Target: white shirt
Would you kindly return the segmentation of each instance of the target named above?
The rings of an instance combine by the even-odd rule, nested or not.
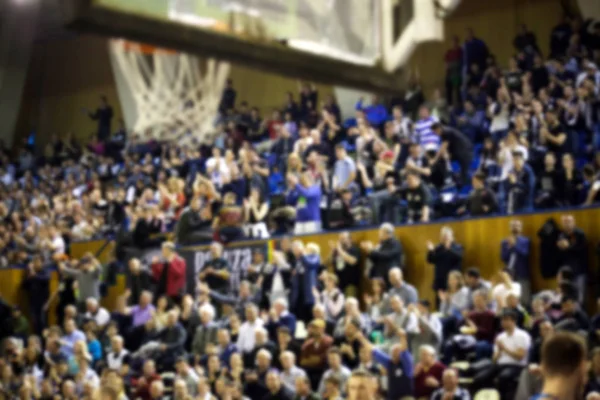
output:
[[[212,182],[218,187],[222,186],[224,179],[228,178],[230,173],[229,168],[224,158],[221,157],[218,161],[213,157],[212,157],[207,160],[206,165],[206,169],[211,171],[209,174]]]
[[[255,335],[256,328],[263,326],[263,322],[260,318],[256,318],[252,324],[248,321],[244,322],[240,327],[238,335],[237,346],[242,352],[247,353],[251,352],[254,348],[255,344]]]
[[[505,351],[501,351],[496,363],[500,365],[510,364],[527,365],[528,357],[527,355],[531,346],[531,336],[525,331],[516,327],[511,336],[505,331],[498,335],[495,342],[501,341],[506,349],[512,352],[515,352],[520,349],[524,349],[526,356],[521,360],[517,360]],[[494,348],[495,353],[500,351],[495,343]]]
[[[112,351],[108,353],[106,358],[107,364],[108,367],[113,370],[120,370],[123,364],[123,362],[125,358],[129,353],[126,349],[122,349],[118,354]]]
[[[51,245],[52,243],[53,254],[64,254],[65,252],[65,248],[66,246],[64,240],[60,234],[57,234],[52,240]]]
[[[512,282],[510,290],[504,283],[497,284],[492,290],[492,300],[495,301],[499,298],[504,302],[508,295],[512,293],[516,295],[519,299],[521,295],[521,285],[516,282]]]
[[[97,311],[94,315],[88,311],[84,314],[85,318],[89,319],[93,319],[99,327],[102,327],[106,325],[110,320],[110,315],[106,309],[101,307],[99,307]]]

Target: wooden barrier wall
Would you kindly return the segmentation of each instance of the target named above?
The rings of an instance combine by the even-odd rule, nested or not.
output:
[[[396,235],[402,242],[406,256],[406,279],[417,287],[422,298],[434,299],[435,295],[431,288],[433,276],[433,267],[426,263],[426,241],[438,242],[440,229],[447,225],[454,230],[456,240],[465,247],[464,269],[473,266],[480,267],[483,277],[490,278],[503,267],[500,257],[500,243],[509,233],[509,222],[515,217],[523,222],[524,234],[532,239],[531,271],[532,275],[532,286],[535,291],[552,287],[555,282],[541,278],[539,243],[537,232],[548,218],[553,218],[559,223],[560,216],[568,212],[576,217],[577,225],[588,235],[590,270],[598,270],[598,258],[595,252],[596,246],[600,240],[600,208],[591,208],[571,211],[542,213],[458,221],[446,223],[434,223],[409,226],[400,226],[396,228]],[[25,271],[17,269],[0,270],[0,292],[3,298],[12,304],[26,305],[26,296],[20,288]],[[319,245],[324,259],[330,254],[329,241],[336,240],[337,232],[315,235],[307,235],[298,237],[305,242],[314,242]],[[93,241],[72,244],[71,249],[74,258],[79,258],[88,251],[95,253],[103,246],[104,241]],[[125,279],[122,275],[117,279],[117,284],[109,289],[109,294],[101,303],[110,310],[114,305],[116,297],[125,291]],[[378,233],[376,229],[352,231],[351,235],[356,243],[365,240],[378,241]],[[113,246],[109,245],[98,256],[102,262],[108,262]],[[51,290],[55,290],[57,286],[56,272],[51,278]],[[54,313],[51,309],[50,322],[54,321]]]

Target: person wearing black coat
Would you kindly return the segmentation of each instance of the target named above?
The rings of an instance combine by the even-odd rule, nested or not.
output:
[[[431,129],[441,138],[442,145],[448,152],[452,160],[456,161],[460,164],[461,172],[461,177],[460,184],[465,185],[469,182],[469,173],[471,162],[473,158],[473,145],[469,138],[463,133],[458,130],[448,126],[444,126],[439,123],[433,124]]]
[[[266,380],[266,385],[269,392],[261,399],[266,400],[291,400],[294,398],[294,394],[287,388],[281,382],[279,374],[276,370],[272,370],[267,373]]]
[[[447,285],[448,275],[451,271],[456,270],[460,271],[461,269],[464,250],[462,246],[454,241],[453,232],[451,228],[446,226],[441,228],[440,239],[440,243],[436,247],[430,242],[427,243],[428,250],[427,255],[427,262],[434,265],[434,277],[433,288],[437,294],[437,290],[447,290]]]
[[[379,235],[380,241],[378,246],[374,247],[372,242],[362,242],[361,247],[366,253],[373,265],[370,271],[370,279],[379,278],[384,280],[389,287],[389,270],[394,267],[403,267],[403,249],[400,241],[394,237],[394,226],[389,223],[383,223],[379,230]]]
[[[553,218],[549,218],[542,226],[539,230],[537,234],[540,240],[540,268],[541,274],[544,279],[552,279],[556,276],[561,265],[559,260],[558,249],[556,245],[561,232],[559,226]]]
[[[208,229],[203,229],[210,227],[200,218],[200,211],[201,207],[199,198],[193,198],[190,202],[189,206],[184,209],[181,214],[175,228],[175,234],[176,242],[182,244],[190,244],[199,243],[206,240],[210,240],[212,235]]]
[[[575,218],[571,215],[563,215],[561,218],[562,229],[556,242],[558,258],[561,266],[568,266],[573,270],[575,277],[574,282],[577,287],[579,300],[580,304],[585,298],[586,286],[586,278],[588,274],[587,239],[585,233],[575,225]]]
[[[127,289],[126,294],[127,294],[128,304],[133,305],[138,304],[141,295],[143,291],[152,291],[152,280],[148,271],[143,269],[138,258],[131,258],[128,264],[128,270],[126,274],[126,285]]]

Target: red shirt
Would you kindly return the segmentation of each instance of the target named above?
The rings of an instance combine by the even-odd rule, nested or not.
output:
[[[425,382],[428,377],[432,377],[436,379],[441,385],[442,381],[442,376],[446,366],[437,360],[431,367],[426,370],[422,368],[419,374],[415,375],[414,381],[415,383],[415,398],[430,398],[431,394],[439,387],[431,387],[426,385]]]
[[[496,335],[496,316],[493,312],[489,310],[482,311],[484,312],[473,311],[469,313],[468,317],[477,327],[477,332],[475,336],[477,340],[483,340],[492,343]]]
[[[181,294],[185,291],[186,281],[186,264],[184,259],[176,255],[170,262],[168,272],[166,287],[166,294],[169,296],[177,296]],[[160,262],[151,265],[153,279],[156,283],[161,279],[164,262]]]

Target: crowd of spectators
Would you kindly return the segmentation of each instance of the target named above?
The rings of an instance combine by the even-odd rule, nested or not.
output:
[[[582,306],[589,285],[586,237],[570,215],[547,223],[538,233],[548,246],[542,274],[559,279],[558,289],[532,294],[529,255],[530,239],[522,235],[520,221],[511,222],[511,235],[501,245],[505,269],[489,283],[475,267],[461,273],[464,250],[445,226],[438,245],[427,243],[427,261],[434,266],[435,305],[421,299],[416,288],[404,280],[404,253],[391,224],[592,204],[600,200],[600,72],[593,60],[598,61],[600,29],[589,32],[574,18],[553,29],[551,52],[544,59],[533,33],[524,28],[514,40],[516,54],[502,71],[484,42],[469,31],[462,47],[457,39],[447,55],[446,99],[438,92],[426,103],[414,75],[403,98],[357,103],[355,115],[343,117],[333,97],[319,104],[319,94],[311,84],[301,84],[298,100],[289,92],[283,107],[264,119],[258,110],[238,101],[232,81],[224,91],[216,133],[211,141],[185,147],[145,133],[128,134],[122,123],[111,136],[112,109],[106,100],[89,116],[98,122],[98,135],[84,147],[74,137],[54,138],[41,150],[30,136],[14,159],[5,148],[0,153],[2,264],[25,266],[23,286],[29,298],[29,311],[0,304],[0,335],[6,338],[0,360],[0,397],[31,399],[126,399],[336,399],[467,398],[477,390],[496,387],[507,400],[516,393],[526,398],[540,388],[540,361],[544,346],[559,330],[576,332],[593,346],[600,344],[600,316],[589,319]],[[275,234],[301,234],[380,223],[380,243],[354,243],[346,231],[331,245],[332,255],[321,254],[319,245],[283,238],[271,261],[259,258],[236,278],[240,288],[230,288],[233,271],[223,256],[223,244],[244,237],[265,238]],[[128,289],[112,311],[99,305],[112,271],[104,268],[91,253],[77,260],[68,256],[71,241],[100,237],[116,237],[118,261],[126,262]],[[212,241],[210,260],[202,267],[194,293],[185,293],[188,266],[163,235],[173,230],[177,245]],[[162,248],[149,267],[134,258],[123,260],[120,247]],[[595,351],[585,394],[597,395],[600,372],[600,352]],[[56,265],[60,278],[59,290],[49,292],[49,264]],[[49,326],[46,311],[56,304],[58,324]],[[364,274],[371,290],[360,290]],[[368,258],[363,270],[361,252]]]

